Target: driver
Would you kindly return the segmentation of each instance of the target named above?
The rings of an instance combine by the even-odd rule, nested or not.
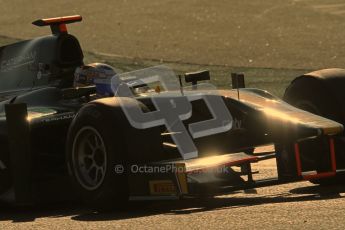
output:
[[[113,92],[111,88],[111,80],[116,74],[115,69],[109,65],[101,63],[92,63],[87,65],[81,66],[76,68],[74,75],[74,87],[83,87],[93,85],[97,86],[96,87],[96,91],[98,96],[112,96]]]

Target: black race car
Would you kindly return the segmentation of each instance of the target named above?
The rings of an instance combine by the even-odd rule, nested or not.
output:
[[[182,83],[182,77],[178,78],[168,67],[160,66],[117,75],[106,84],[112,87],[113,95],[99,96],[95,85],[74,87],[74,73],[76,68],[83,65],[83,54],[78,40],[67,32],[66,24],[81,21],[81,17],[79,15],[38,20],[32,23],[37,26],[50,26],[53,34],[5,46],[0,48],[0,198],[20,205],[67,198],[80,199],[92,207],[101,208],[114,208],[125,205],[129,200],[175,199],[185,196],[214,195],[249,188],[306,180],[318,183],[342,182],[341,176],[345,168],[344,131],[345,115],[343,101],[345,94],[342,88],[345,84],[345,69],[330,69],[317,71],[296,78],[286,90],[284,97],[285,102],[263,90],[244,88],[243,76],[233,74],[233,90],[218,90],[207,84],[199,83],[203,80],[210,80],[208,71],[185,74],[186,88]],[[252,163],[276,157],[278,177],[256,180],[251,169]],[[275,151],[254,153],[254,147],[274,144]]]

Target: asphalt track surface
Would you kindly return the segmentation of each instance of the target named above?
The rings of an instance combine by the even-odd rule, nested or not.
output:
[[[214,198],[196,199],[190,199],[178,201],[143,203],[133,203],[127,210],[102,214],[93,212],[79,205],[62,203],[45,207],[35,207],[26,209],[10,208],[12,209],[0,208],[0,229],[134,229],[345,229],[345,187],[338,186],[326,187],[315,186],[308,182],[298,182],[300,183],[289,184],[244,191]],[[253,169],[259,169],[263,176],[274,176],[274,161],[262,162],[261,167],[257,166]]]
[[[79,37],[82,45],[87,50],[104,54],[202,64],[215,64],[233,66],[283,68],[297,68],[312,69],[328,67],[345,67],[345,53],[345,4],[343,0],[252,0],[248,1],[226,0],[152,0],[148,1],[138,0],[119,0],[115,1],[105,0],[90,1],[76,0],[47,1],[33,0],[28,1],[18,0],[0,0],[0,34],[11,37],[20,38],[29,38],[47,33],[49,29],[36,28],[29,24],[35,20],[40,18],[64,15],[79,14],[85,16],[82,24],[69,26],[71,32]]]
[[[249,1],[221,0],[214,1],[198,0],[169,0],[85,1],[38,1],[0,0],[0,35],[23,39],[46,34],[48,29],[34,28],[28,23],[38,18],[74,14],[84,15],[84,23],[77,25],[69,26],[71,32],[79,37],[83,46],[86,50],[111,56],[162,60],[189,63],[252,67],[311,69],[330,67],[344,67],[345,3],[340,0],[294,0],[253,0]],[[345,229],[345,187],[320,187],[307,182],[302,182],[241,192],[215,198],[183,200],[178,202],[157,202],[146,204],[134,204],[125,211],[102,214],[94,213],[81,205],[63,203],[46,207],[36,207],[24,209],[0,207],[0,229],[135,229],[139,228],[192,229],[318,229]],[[274,175],[274,161],[271,160],[258,167],[265,177]]]

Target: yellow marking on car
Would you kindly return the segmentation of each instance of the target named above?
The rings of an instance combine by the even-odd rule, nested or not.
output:
[[[176,187],[173,182],[174,181],[168,180],[152,180],[154,181],[149,181],[149,183],[150,191],[151,195],[176,195],[177,191]]]
[[[176,163],[175,165],[177,169],[176,176],[178,180],[179,186],[179,187],[181,194],[188,194],[187,176],[186,175],[186,165],[183,163]]]

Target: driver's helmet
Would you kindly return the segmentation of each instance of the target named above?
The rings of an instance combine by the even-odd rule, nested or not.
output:
[[[109,65],[101,63],[93,63],[87,65],[81,66],[76,68],[74,75],[74,87],[83,87],[92,85],[96,85],[97,94],[107,96],[112,95],[113,93],[110,86],[111,82],[111,78],[116,75],[114,68]]]

